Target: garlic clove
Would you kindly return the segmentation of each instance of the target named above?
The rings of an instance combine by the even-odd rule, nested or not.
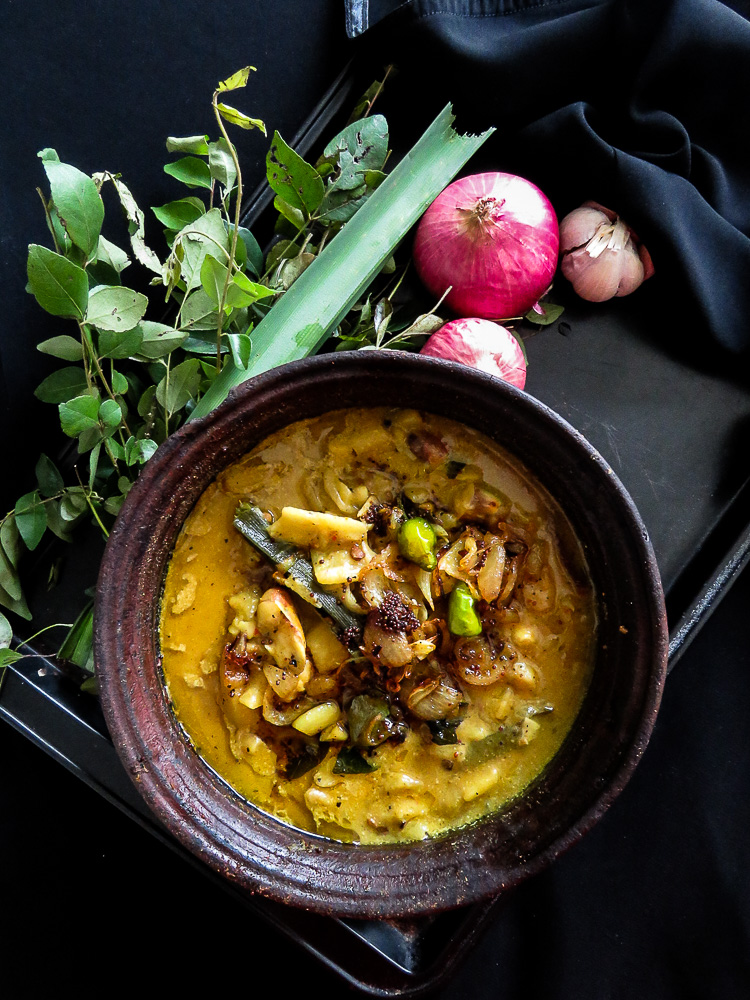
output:
[[[560,249],[563,254],[580,247],[584,247],[597,233],[602,226],[609,224],[609,219],[605,213],[596,208],[583,207],[568,214],[560,223]]]
[[[570,280],[577,294],[582,298],[591,302],[602,302],[616,296],[620,278],[620,265],[618,259],[618,251],[605,250],[596,258],[591,257],[585,248],[579,248],[566,255],[562,261],[562,270],[565,277]]]
[[[638,249],[638,253],[644,268],[644,280],[646,280],[654,274],[654,265],[650,253],[644,245],[638,241],[637,237],[633,233]]]
[[[615,294],[620,297],[627,295],[634,291],[643,283],[645,274],[643,263],[633,242],[630,239],[620,254],[620,278],[617,290]]]
[[[560,225],[561,263],[562,274],[572,283],[576,293],[587,301],[602,302],[617,296],[629,295],[655,272],[650,255],[630,228],[614,213],[597,203],[589,202],[565,216]]]

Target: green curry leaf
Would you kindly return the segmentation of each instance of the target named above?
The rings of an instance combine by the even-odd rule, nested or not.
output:
[[[7,650],[13,638],[13,630],[7,618],[0,611],[0,649]]]
[[[44,497],[53,497],[63,488],[64,484],[63,478],[56,466],[48,456],[44,453],[40,455],[35,468],[35,473],[39,491]]]
[[[273,191],[287,203],[311,216],[320,205],[323,199],[325,191],[324,183],[314,166],[308,163],[288,145],[276,130],[266,158],[267,176],[268,182]]]
[[[49,339],[42,342],[37,345],[37,350],[41,352],[63,360],[74,362],[79,361],[83,358],[83,349],[80,341],[72,337],[64,335],[60,335]]]
[[[243,88],[247,85],[250,73],[256,71],[255,66],[249,65],[235,72],[217,85],[216,94]]]
[[[187,156],[164,166],[164,172],[189,187],[211,188],[212,182],[209,166],[205,160],[192,156]]]
[[[266,128],[264,122],[259,119],[250,117],[244,113],[233,107],[224,103],[218,103],[217,108],[223,119],[235,125],[247,130],[258,129],[266,135]]]
[[[207,255],[225,263],[229,254],[229,238],[219,209],[213,209],[179,232],[175,241],[175,248],[178,244],[182,248],[181,273],[187,292],[200,285],[201,268]]]
[[[37,547],[45,532],[47,525],[46,509],[38,491],[35,490],[20,497],[15,506],[15,521],[20,535],[27,548],[32,551]]]
[[[130,329],[110,331],[106,329],[100,329],[98,339],[99,356],[103,358],[120,359],[129,358],[137,354],[142,346],[143,332],[139,324]]]
[[[100,235],[97,247],[95,258],[96,263],[104,264],[111,268],[117,274],[121,273],[130,263],[130,259],[127,253],[104,237]]]
[[[148,305],[148,300],[145,295],[123,286],[98,286],[90,291],[85,318],[86,322],[104,331],[120,332],[132,330],[142,318]]]
[[[77,319],[81,319],[85,312],[88,300],[89,288],[86,272],[80,267],[65,257],[45,247],[32,244],[29,248],[27,271],[30,289],[40,306],[52,315]]]
[[[155,216],[168,230],[177,232],[194,222],[205,212],[205,204],[197,197],[190,196],[185,198],[173,201],[159,207],[151,208]]]
[[[63,403],[81,394],[87,389],[88,385],[85,372],[77,367],[67,367],[54,372],[45,378],[35,391],[35,396],[42,401],[51,404],[58,404]]]
[[[149,359],[158,359],[166,356],[183,344],[187,336],[186,332],[177,330],[166,324],[144,320],[138,325],[138,330],[141,335],[141,339],[137,349],[137,355],[142,358]]]
[[[114,185],[127,219],[131,244],[135,258],[144,266],[158,275],[162,276],[162,266],[156,253],[148,247],[145,241],[145,217],[129,189],[118,176],[110,174],[93,175],[102,183],[106,180],[110,180]]]
[[[99,402],[96,397],[88,395],[81,395],[64,402],[59,405],[60,422],[64,433],[71,437],[76,437],[86,430],[96,427],[98,428]]]
[[[170,416],[187,405],[187,403],[196,398],[200,386],[201,374],[199,360],[191,357],[177,366],[161,379],[156,390],[156,398]]]
[[[52,158],[48,149],[40,154],[49,181],[53,203],[63,226],[71,241],[84,252],[87,257],[96,249],[104,217],[104,205],[94,180],[73,166]]]
[[[166,147],[169,152],[190,154],[195,155],[208,155],[208,136],[204,135],[197,135],[188,137],[168,137],[166,141]]]
[[[217,181],[228,191],[233,188],[237,180],[237,173],[229,144],[223,137],[217,141],[210,144],[208,162],[211,175]]]
[[[365,774],[373,772],[376,768],[372,763],[365,758],[361,752],[353,748],[347,747],[343,747],[339,752],[332,770],[334,774]]]

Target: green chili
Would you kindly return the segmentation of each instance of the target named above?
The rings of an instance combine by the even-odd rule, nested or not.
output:
[[[434,569],[437,564],[435,550],[437,539],[434,527],[426,519],[419,517],[407,519],[401,526],[398,533],[398,543],[400,552],[405,558],[426,570],[430,571]]]
[[[482,625],[476,610],[476,603],[467,585],[462,582],[458,582],[450,593],[448,607],[448,623],[450,632],[454,635],[463,636],[472,636],[479,635],[482,631]]]

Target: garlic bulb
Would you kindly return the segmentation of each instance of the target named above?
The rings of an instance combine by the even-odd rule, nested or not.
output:
[[[570,280],[577,294],[588,301],[601,302],[616,296],[623,296],[635,291],[654,271],[649,253],[629,227],[613,212],[593,202],[588,202],[567,215],[560,224],[561,269],[565,277]]]

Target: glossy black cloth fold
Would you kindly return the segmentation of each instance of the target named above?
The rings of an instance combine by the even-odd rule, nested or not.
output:
[[[743,136],[748,124],[747,96],[750,91],[750,23],[740,10],[715,0],[559,0],[547,3],[487,0],[418,0],[408,3],[351,3],[367,41],[383,60],[396,62],[401,81],[418,103],[452,100],[462,128],[498,127],[494,148],[498,167],[534,179],[551,198],[560,216],[590,198],[618,212],[637,232],[653,256],[664,316],[664,340],[700,348],[714,343],[739,354],[750,349],[750,178]]]

